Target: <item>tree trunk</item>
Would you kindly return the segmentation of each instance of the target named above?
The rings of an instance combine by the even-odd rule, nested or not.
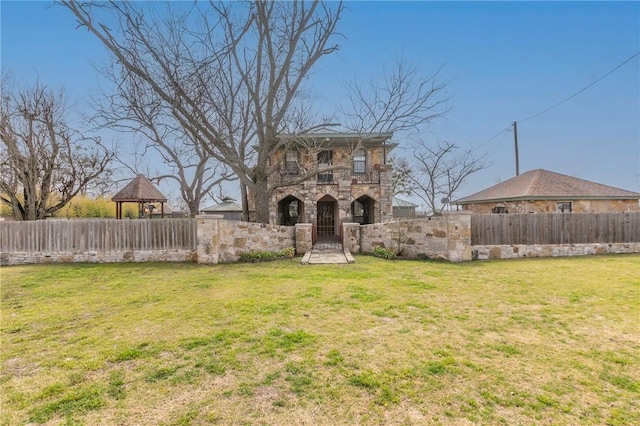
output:
[[[190,217],[194,217],[199,214],[200,199],[193,199],[189,201],[187,205],[189,210],[189,215]]]
[[[242,220],[248,222],[249,220],[249,204],[247,190],[247,186],[243,183],[241,181],[240,186],[241,193],[242,211]]]
[[[269,223],[269,205],[270,193],[268,189],[266,176],[257,176],[253,190],[253,195],[255,211],[256,215],[254,220],[258,223]]]

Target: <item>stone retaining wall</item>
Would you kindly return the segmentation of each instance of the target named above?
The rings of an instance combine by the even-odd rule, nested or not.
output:
[[[242,253],[265,251],[276,251],[295,246],[295,228],[290,226],[273,225],[225,220],[220,215],[201,215],[196,217],[198,241],[197,248],[197,263],[213,264],[220,263],[233,262],[239,260]]]
[[[4,253],[0,254],[0,265],[4,266],[28,264],[57,263],[107,263],[130,262],[193,262],[196,258],[194,250],[174,250],[168,251],[148,250],[138,251],[113,251],[105,252],[101,251],[73,252],[56,252],[52,253],[42,252],[20,252]]]
[[[490,259],[504,259],[528,257],[555,257],[618,253],[640,253],[640,243],[540,245],[505,245],[471,246],[471,215],[467,212],[452,212],[437,217],[364,225],[356,223],[346,223],[342,224],[343,247],[353,253],[372,253],[375,246],[387,248],[406,257],[426,257],[456,262]],[[133,250],[75,251],[63,250],[58,252],[38,251],[4,252],[0,254],[0,266],[41,263],[84,262],[92,263],[165,261],[170,262],[193,262],[213,264],[237,261],[242,253],[253,251],[276,251],[295,246],[297,255],[302,255],[312,249],[312,225],[304,223],[293,226],[270,225],[226,220],[214,215],[197,216],[197,250],[183,248],[150,250],[144,249]]]
[[[353,252],[361,252],[372,253],[376,246],[390,249],[400,256],[413,257],[425,256],[455,262],[471,261],[471,215],[467,212],[448,212],[441,216],[360,226],[360,236],[357,235],[357,229],[348,224],[343,225],[343,244]]]
[[[640,253],[640,243],[618,243],[602,244],[595,243],[591,244],[576,244],[554,245],[502,245],[472,246],[472,256],[474,260],[501,259],[507,259],[531,257],[560,257],[590,255],[607,254]]]

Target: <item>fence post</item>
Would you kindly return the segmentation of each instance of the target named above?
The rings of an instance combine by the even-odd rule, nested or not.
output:
[[[471,239],[471,213],[466,210],[461,212],[446,212],[445,216],[447,220],[447,259],[452,262],[464,262],[472,260]]]
[[[219,250],[219,230],[220,226],[219,221],[224,217],[221,215],[196,215],[197,235],[197,262],[200,264],[218,264],[220,255]]]
[[[342,226],[343,227],[342,242],[343,249],[347,250],[352,253],[360,253],[360,235],[361,229],[359,223],[343,223]]]
[[[313,245],[312,238],[312,224],[308,223],[296,223],[295,226],[295,243],[296,253],[299,255],[303,255],[307,252],[311,250]]]

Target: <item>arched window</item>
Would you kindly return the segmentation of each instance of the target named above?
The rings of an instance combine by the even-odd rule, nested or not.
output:
[[[366,151],[363,149],[359,149],[354,153],[353,160],[353,174],[364,174],[366,171]]]

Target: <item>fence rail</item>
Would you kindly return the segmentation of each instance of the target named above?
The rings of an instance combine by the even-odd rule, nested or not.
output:
[[[111,219],[81,220],[54,220],[17,222],[9,221],[0,223],[0,252],[6,253],[19,252],[84,252],[139,251],[195,250],[197,242],[195,220],[190,218],[184,219],[163,219],[119,220]]]
[[[471,215],[471,221],[472,245],[514,245],[518,244],[529,245],[560,244],[619,243],[640,242],[640,212],[612,212],[608,213],[560,213],[538,214],[499,214]]]

